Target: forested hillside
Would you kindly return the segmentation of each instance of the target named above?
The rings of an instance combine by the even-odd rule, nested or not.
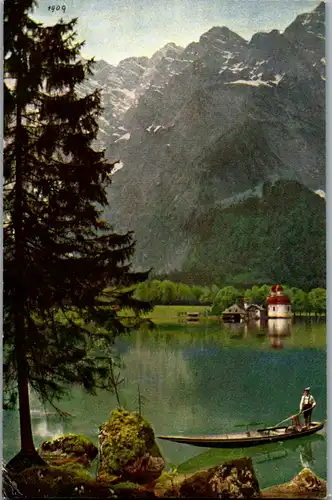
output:
[[[280,181],[274,184],[266,183],[263,188],[263,198],[251,197],[242,202],[226,208],[213,208],[200,214],[187,228],[195,231],[195,238],[188,253],[188,257],[184,267],[186,271],[204,268],[212,281],[227,284],[247,285],[280,282],[307,290],[316,287],[325,286],[325,274],[326,270],[325,259],[325,226],[326,222],[325,211],[326,207],[325,200],[302,185],[293,181]]]

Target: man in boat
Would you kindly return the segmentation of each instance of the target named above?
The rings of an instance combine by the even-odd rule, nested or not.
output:
[[[305,421],[305,426],[309,428],[311,424],[311,420],[312,412],[313,408],[317,405],[313,397],[310,393],[310,387],[306,387],[302,396],[300,403],[300,412],[303,412]]]
[[[286,431],[289,432],[301,432],[302,428],[302,426],[298,414],[291,416],[291,420],[292,424],[291,425],[287,427]]]

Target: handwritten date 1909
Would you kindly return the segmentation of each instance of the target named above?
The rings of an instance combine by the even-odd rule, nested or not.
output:
[[[59,6],[61,5],[49,5],[48,8],[49,11],[53,12],[62,10],[64,12],[66,11],[66,7],[65,5]]]

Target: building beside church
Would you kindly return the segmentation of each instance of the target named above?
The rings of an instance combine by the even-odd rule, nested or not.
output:
[[[222,318],[224,322],[228,322],[235,323],[243,322],[246,318],[247,313],[246,312],[245,308],[241,307],[237,304],[235,303],[224,311],[222,314]]]

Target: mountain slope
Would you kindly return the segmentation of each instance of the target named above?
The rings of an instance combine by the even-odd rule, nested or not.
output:
[[[110,211],[107,215],[118,230],[134,230],[137,238],[136,267],[153,267],[160,272],[191,265],[197,243],[202,262],[206,262],[197,221],[210,210],[219,212],[231,203],[261,191],[263,184],[280,180],[295,181],[313,191],[325,189],[325,3],[321,4],[309,14],[301,14],[283,33],[273,29],[270,33],[256,33],[249,42],[225,27],[214,27],[184,49],[169,43],[151,58],[129,59],[112,69],[104,82],[106,95],[111,96],[110,105],[105,107],[104,119],[109,123],[100,139],[110,159],[121,158],[121,168],[114,173],[110,196]],[[301,259],[301,270],[313,281],[307,266]],[[221,264],[211,253],[209,261],[215,267]],[[287,223],[289,234],[294,235],[291,218]],[[288,245],[297,245],[297,240],[288,240]],[[324,222],[324,210],[319,212]],[[102,77],[96,75],[95,83]],[[219,239],[215,233],[216,247]],[[227,230],[230,238],[236,238]],[[196,259],[196,267],[202,264]]]
[[[262,189],[262,197],[253,196],[241,202],[225,208],[214,207],[196,216],[188,230],[193,233],[193,238],[183,270],[196,273],[198,269],[204,269],[207,276],[220,282],[247,285],[280,282],[306,289],[325,286],[325,223],[325,200],[295,181],[279,181],[274,184],[266,182]]]

